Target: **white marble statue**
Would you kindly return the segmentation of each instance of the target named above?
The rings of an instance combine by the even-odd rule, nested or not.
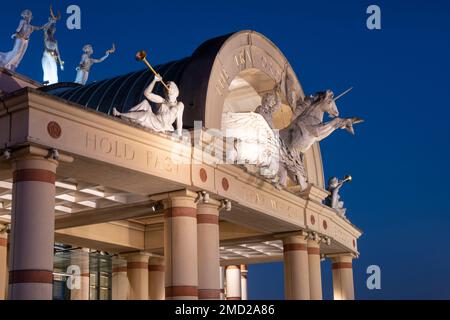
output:
[[[280,157],[281,159],[279,177],[279,184],[285,187],[287,175],[296,183],[300,185],[303,191],[307,186],[307,176],[303,161],[303,154],[308,151],[313,144],[326,138],[337,129],[345,129],[352,134],[354,134],[353,124],[361,123],[363,120],[355,117],[351,118],[338,118],[339,113],[335,101],[344,94],[351,90],[350,89],[345,92],[336,98],[331,90],[324,92],[320,92],[312,96],[306,97],[297,101],[290,124],[287,128],[280,130],[280,138],[282,147]],[[324,122],[323,119],[325,112],[334,119],[328,122]]]
[[[281,100],[276,91],[277,90],[272,91],[264,94],[261,99],[261,105],[259,106],[255,109],[255,113],[257,113],[263,116],[270,128],[274,128],[273,121],[273,113],[277,111],[281,106]]]
[[[176,122],[178,136],[182,136],[184,104],[180,101],[177,100],[179,94],[179,90],[176,84],[170,80],[168,83],[168,90],[165,98],[155,94],[152,92],[156,83],[163,80],[160,75],[156,75],[153,80],[144,92],[145,99],[137,105],[130,109],[129,112],[123,113],[119,112],[115,107],[113,110],[113,115],[123,118],[155,131],[158,132],[170,132],[174,131],[173,123]],[[149,101],[157,104],[157,109],[156,113],[153,112]]]
[[[90,56],[94,53],[92,45],[88,44],[83,47],[83,54],[80,62],[78,67],[76,68],[77,72],[75,83],[86,84],[88,79],[90,70],[93,64],[103,62],[111,54],[115,52],[115,48],[114,43],[111,49],[107,50],[103,57],[99,59],[95,59]]]
[[[49,22],[43,27],[44,33],[44,50],[42,59],[43,79],[44,83],[50,85],[58,82],[58,63],[60,66],[61,70],[64,70],[64,61],[61,59],[57,41],[55,38],[56,27],[56,23],[60,18],[60,12],[56,17],[53,12],[50,6],[50,13]]]
[[[254,117],[255,113],[227,113],[223,115],[222,124],[226,136],[236,138],[238,142],[235,146],[235,151],[229,159],[237,163],[250,163],[258,166],[262,169],[261,174],[272,181],[277,187],[286,186],[287,176],[303,190],[307,188],[307,174],[304,164],[304,155],[314,143],[322,140],[339,128],[345,129],[354,135],[353,124],[359,123],[364,120],[357,118],[336,118],[328,122],[323,122],[324,112],[333,117],[337,117],[339,113],[335,103],[336,99],[331,91],[325,91],[304,99],[300,99],[295,103],[292,118],[290,125],[278,132],[271,130],[270,135],[264,128],[273,129],[272,117],[279,103],[273,92],[262,99],[262,105],[257,108],[259,117]],[[278,169],[274,176],[274,168]],[[278,161],[278,167],[273,163]],[[252,147],[255,142],[259,145]],[[277,140],[276,144],[271,142]]]
[[[336,177],[329,178],[327,190],[331,193],[330,194],[325,200],[325,204],[338,211],[339,215],[343,217],[345,217],[346,210],[344,207],[344,202],[340,200],[339,190],[343,185],[346,181],[351,181],[353,177],[349,176],[347,176],[342,180],[340,180]]]
[[[14,46],[12,50],[8,52],[0,52],[0,66],[10,70],[15,71],[16,70],[25,54],[28,47],[29,41],[31,35],[34,31],[43,29],[43,26],[39,26],[41,27],[31,25],[32,16],[32,12],[29,10],[24,10],[21,14],[22,19],[19,24],[16,30],[16,33],[11,36],[12,39],[15,39]]]

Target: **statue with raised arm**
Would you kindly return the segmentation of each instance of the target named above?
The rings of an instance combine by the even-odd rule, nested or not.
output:
[[[56,26],[56,22],[61,18],[60,12],[58,12],[58,16],[55,16],[53,12],[51,5],[50,7],[50,13],[49,22],[43,27],[44,33],[44,50],[42,59],[43,79],[44,83],[50,85],[58,82],[58,63],[60,66],[61,70],[64,70],[64,61],[61,59],[57,41],[55,38]]]
[[[144,92],[145,99],[140,103],[132,108],[126,113],[121,113],[115,107],[113,110],[113,115],[123,118],[155,131],[158,132],[170,132],[174,131],[173,123],[176,121],[178,137],[182,135],[182,131],[183,125],[182,121],[184,108],[184,104],[182,102],[177,100],[179,94],[179,90],[177,86],[174,82],[170,81],[167,83],[166,97],[162,97],[152,92],[156,83],[162,81],[162,78],[158,73]],[[154,113],[150,104],[149,101],[157,104],[157,111]]]
[[[105,55],[99,59],[92,58],[91,55],[93,54],[93,50],[92,45],[88,44],[83,47],[83,54],[80,62],[78,67],[76,68],[77,72],[75,83],[86,84],[88,79],[90,70],[93,64],[103,62],[111,54],[115,52],[115,45],[113,44],[112,48],[106,51]]]
[[[27,10],[22,11],[21,15],[22,19],[19,24],[17,28],[15,33],[10,38],[15,39],[14,46],[12,50],[4,53],[0,51],[0,66],[10,70],[15,71],[16,70],[25,54],[28,47],[29,41],[31,35],[34,31],[43,29],[43,26],[40,27],[31,25],[31,21],[33,17],[31,11],[27,9]]]
[[[346,208],[344,208],[344,202],[340,200],[339,190],[343,185],[345,182],[350,181],[352,180],[352,176],[348,175],[342,180],[340,180],[336,177],[329,178],[327,190],[331,193],[330,194],[325,200],[325,204],[330,207],[338,211],[339,215],[340,215],[345,218]]]
[[[351,90],[352,87],[335,98],[331,90],[320,92],[312,96],[297,100],[293,113],[290,125],[286,128],[280,130],[281,154],[281,158],[279,177],[279,183],[284,186],[286,185],[286,177],[288,176],[301,186],[303,191],[307,186],[307,177],[303,162],[303,155],[311,148],[314,143],[319,142],[329,136],[337,129],[346,129],[349,133],[354,134],[354,130],[353,125],[364,121],[358,117],[346,118],[339,118],[339,113],[335,101]],[[334,119],[327,122],[323,120],[325,112]]]

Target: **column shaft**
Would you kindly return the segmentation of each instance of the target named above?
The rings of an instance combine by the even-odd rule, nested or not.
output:
[[[198,194],[187,192],[181,194],[171,196],[165,215],[164,234],[164,254],[166,262],[165,285],[165,295],[166,299],[173,300],[198,299],[198,264],[197,231],[197,220],[196,205],[195,200]]]
[[[55,183],[57,162],[49,159],[37,157],[15,159],[13,166],[13,180],[12,219],[9,282],[9,299],[17,300],[24,299],[35,299],[48,300],[52,299],[53,263],[54,228]]]
[[[5,230],[1,230],[3,231],[0,231],[0,300],[5,300],[6,298],[7,282],[7,235]],[[4,225],[0,225],[0,229],[3,229]]]
[[[334,297],[335,300],[354,300],[354,288],[353,277],[352,262],[353,256],[350,254],[342,254],[332,258],[333,289]]]
[[[128,300],[148,300],[148,291],[149,293],[148,284],[148,269],[149,253],[138,252],[140,253],[132,253],[125,255],[127,262],[127,274],[129,285]]]
[[[247,281],[248,272],[247,265],[242,264],[240,265],[241,275],[241,299],[244,300],[248,300]]]
[[[150,257],[148,266],[149,276],[149,300],[165,300],[165,274],[164,257]]]
[[[80,284],[79,288],[75,288],[71,289],[71,300],[89,300],[90,285],[89,280],[90,276],[89,271],[89,249],[83,248],[82,250],[72,251],[73,258],[72,256],[71,260],[71,264],[79,267],[81,272],[80,277]]]
[[[219,203],[211,199],[209,203],[199,203],[197,207],[197,223],[198,245],[198,299],[220,299],[220,275],[219,271],[220,267],[219,242]]]
[[[120,257],[113,257],[112,281],[112,300],[127,300],[128,295],[129,291],[129,284],[127,274],[127,264],[126,260],[125,260]]]
[[[307,247],[307,243],[303,236],[291,236],[283,239],[284,259],[285,294],[285,298],[289,300],[310,300],[309,275],[309,271]]]
[[[225,300],[225,290],[224,286],[225,280],[225,272],[224,267],[220,266],[219,270],[220,280],[220,300]]]
[[[322,290],[321,271],[320,248],[320,246],[318,242],[314,240],[308,240],[307,245],[309,268],[310,300],[322,300]]]
[[[226,267],[226,300],[240,300],[242,299],[241,292],[241,275],[240,266],[232,265],[230,265]]]

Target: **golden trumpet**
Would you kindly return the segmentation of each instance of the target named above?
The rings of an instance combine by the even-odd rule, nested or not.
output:
[[[346,175],[344,178],[343,182],[349,181],[350,183],[352,180],[352,176],[350,175]]]
[[[157,73],[151,65],[146,58],[147,54],[146,51],[142,50],[136,53],[136,60],[141,61],[143,61],[154,74],[155,76],[159,75]],[[169,88],[163,80],[161,78],[161,82],[168,91],[169,89]]]

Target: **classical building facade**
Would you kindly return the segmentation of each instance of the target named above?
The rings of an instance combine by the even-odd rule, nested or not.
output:
[[[275,45],[262,35],[252,31],[243,31],[206,41],[190,57],[155,67],[163,78],[177,83],[180,89],[180,100],[184,102],[184,128],[187,133],[183,139],[146,129],[111,115],[113,108],[126,111],[143,99],[143,91],[154,76],[148,69],[85,85],[66,83],[44,86],[19,74],[2,69],[0,76],[0,299],[247,299],[247,266],[256,263],[284,261],[285,299],[322,299],[321,260],[332,259],[334,299],[354,299],[352,260],[358,256],[357,241],[362,233],[350,221],[322,203],[328,194],[325,188],[321,154],[317,142],[304,156],[309,188],[301,191],[292,181],[286,188],[278,188],[269,181],[239,165],[223,164],[223,151],[230,147],[230,142],[214,133],[220,130],[224,112],[252,112],[261,102],[261,96],[281,83],[282,106],[273,116],[274,127],[281,129],[289,123],[292,114],[287,102],[286,81],[298,97],[304,96],[301,85],[287,60]],[[162,85],[156,88],[163,93]]]

